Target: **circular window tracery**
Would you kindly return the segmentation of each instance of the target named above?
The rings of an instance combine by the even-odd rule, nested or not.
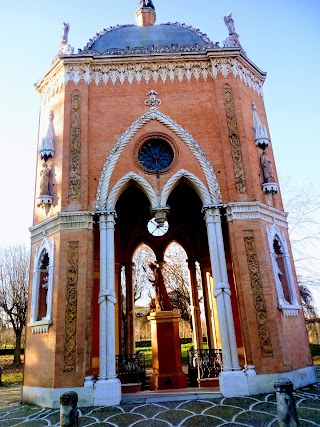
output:
[[[169,170],[173,166],[175,158],[175,154],[176,148],[172,140],[165,136],[161,134],[150,134],[142,139],[136,150],[135,160],[138,167],[144,171],[148,173],[163,173]]]

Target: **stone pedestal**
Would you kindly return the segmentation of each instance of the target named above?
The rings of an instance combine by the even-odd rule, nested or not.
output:
[[[182,370],[181,347],[179,333],[179,324],[180,314],[169,311],[152,312],[148,319],[151,323],[152,352],[153,360],[153,373],[150,378],[150,390],[180,389],[187,387],[187,379],[186,375]]]

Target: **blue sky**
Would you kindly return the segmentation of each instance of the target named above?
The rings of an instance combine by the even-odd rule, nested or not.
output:
[[[311,182],[320,194],[319,162],[320,156],[318,125],[320,120],[318,72],[320,68],[319,42],[320,38],[320,2],[316,0],[294,0],[270,1],[248,0],[212,1],[154,0],[157,13],[157,23],[175,21],[192,25],[208,35],[215,42],[222,42],[228,34],[223,18],[227,13],[232,12],[237,32],[240,36],[240,40],[249,57],[259,68],[268,73],[264,89],[264,95],[271,137],[278,171],[282,177],[291,177],[293,183]],[[0,75],[0,190],[1,200],[0,243],[5,244],[29,241],[28,227],[32,224],[32,217],[39,106],[39,98],[33,86],[49,68],[58,48],[63,21],[70,23],[69,43],[76,49],[84,47],[89,39],[102,29],[115,24],[134,23],[134,14],[139,5],[139,0],[99,1],[94,2],[69,0],[56,0],[52,2],[16,0],[9,1],[1,0],[0,11],[0,32],[2,48]]]

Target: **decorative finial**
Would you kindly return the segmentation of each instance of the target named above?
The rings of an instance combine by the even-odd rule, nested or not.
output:
[[[267,131],[266,126],[262,125],[259,118],[257,111],[257,108],[254,102],[252,100],[253,116],[254,138],[255,144],[264,150],[268,147],[270,142],[269,139]]]
[[[54,128],[53,123],[54,115],[53,111],[50,111],[49,116],[49,123],[47,131],[46,136],[42,138],[40,148],[40,157],[46,161],[50,157],[54,157],[55,149],[55,139]]]
[[[150,91],[146,93],[149,97],[150,95],[150,99],[149,99],[145,101],[145,105],[150,106],[150,109],[157,109],[155,108],[159,105],[161,105],[161,100],[156,98],[156,94],[157,96],[158,94],[159,93],[153,90],[150,90]]]
[[[223,41],[224,47],[235,47],[240,48],[240,49],[245,56],[247,54],[246,53],[243,49],[240,43],[239,39],[239,35],[236,33],[235,28],[234,21],[230,12],[229,14],[224,17],[224,21],[227,27],[229,32],[229,36]]]

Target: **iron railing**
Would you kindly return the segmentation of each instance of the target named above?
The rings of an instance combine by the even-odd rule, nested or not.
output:
[[[133,354],[116,355],[116,365],[117,375],[120,380],[122,384],[126,384],[141,383],[143,386],[146,380],[145,360],[144,353],[138,352]]]
[[[222,370],[222,353],[221,349],[201,349],[197,350],[189,350],[188,367],[188,375],[191,386],[198,386],[198,380],[204,379],[217,378]]]

